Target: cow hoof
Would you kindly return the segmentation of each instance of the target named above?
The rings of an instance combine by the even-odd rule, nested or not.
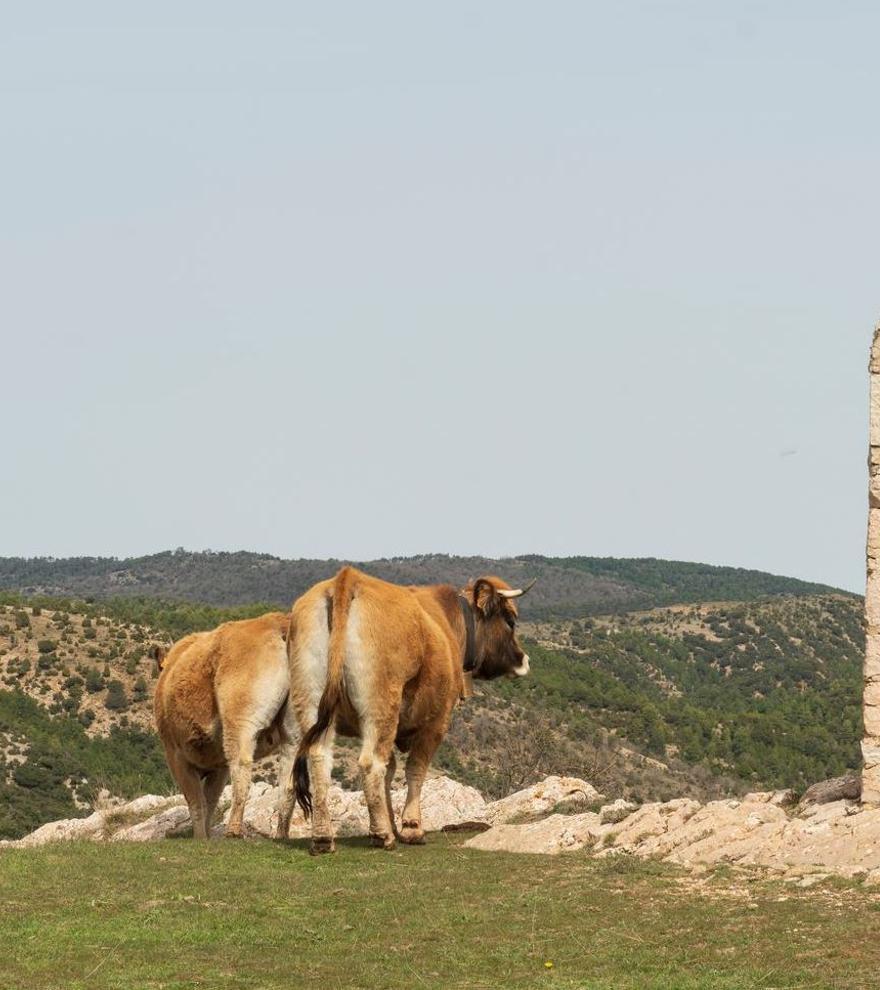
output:
[[[335,846],[335,842],[333,838],[325,837],[313,838],[310,844],[310,854],[314,856],[319,855],[333,853],[336,851]]]
[[[373,847],[382,848],[388,851],[394,850],[396,846],[396,841],[394,835],[376,834],[370,834],[370,842]]]
[[[421,827],[405,824],[402,829],[400,836],[401,842],[411,845],[422,845],[426,844],[425,834]]]

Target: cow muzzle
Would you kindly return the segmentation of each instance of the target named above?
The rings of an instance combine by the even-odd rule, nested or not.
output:
[[[530,671],[530,664],[528,655],[524,655],[519,666],[512,668],[511,671],[512,676],[521,677],[527,676]]]

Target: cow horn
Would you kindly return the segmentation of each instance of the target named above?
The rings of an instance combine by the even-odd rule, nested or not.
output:
[[[499,595],[505,598],[511,599],[520,597],[526,594],[533,587],[537,580],[535,577],[528,585],[521,589],[497,589]]]

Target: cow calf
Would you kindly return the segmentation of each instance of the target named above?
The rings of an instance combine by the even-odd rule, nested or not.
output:
[[[282,780],[289,777],[294,752],[295,724],[289,705],[289,683],[286,644],[290,614],[276,612],[254,619],[226,623],[211,631],[192,634],[178,641],[165,655],[157,655],[161,671],[154,700],[155,718],[170,770],[188,803],[195,838],[208,838],[219,798],[231,772],[232,782],[232,805],[226,831],[227,837],[241,837],[243,814],[251,783],[253,762],[280,750]],[[279,818],[289,824],[292,808],[285,808],[286,794],[283,790]]]

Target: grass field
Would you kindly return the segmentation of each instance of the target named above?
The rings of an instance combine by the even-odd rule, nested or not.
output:
[[[880,979],[880,892],[836,881],[807,889],[722,871],[697,880],[661,865],[624,859],[592,860],[578,855],[543,857],[479,853],[462,848],[460,837],[437,836],[427,846],[384,853],[355,840],[343,841],[335,857],[309,858],[301,843],[167,841],[141,845],[75,844],[0,852],[0,986],[5,990],[45,988],[366,988],[593,988],[681,990],[747,988],[876,988]]]

